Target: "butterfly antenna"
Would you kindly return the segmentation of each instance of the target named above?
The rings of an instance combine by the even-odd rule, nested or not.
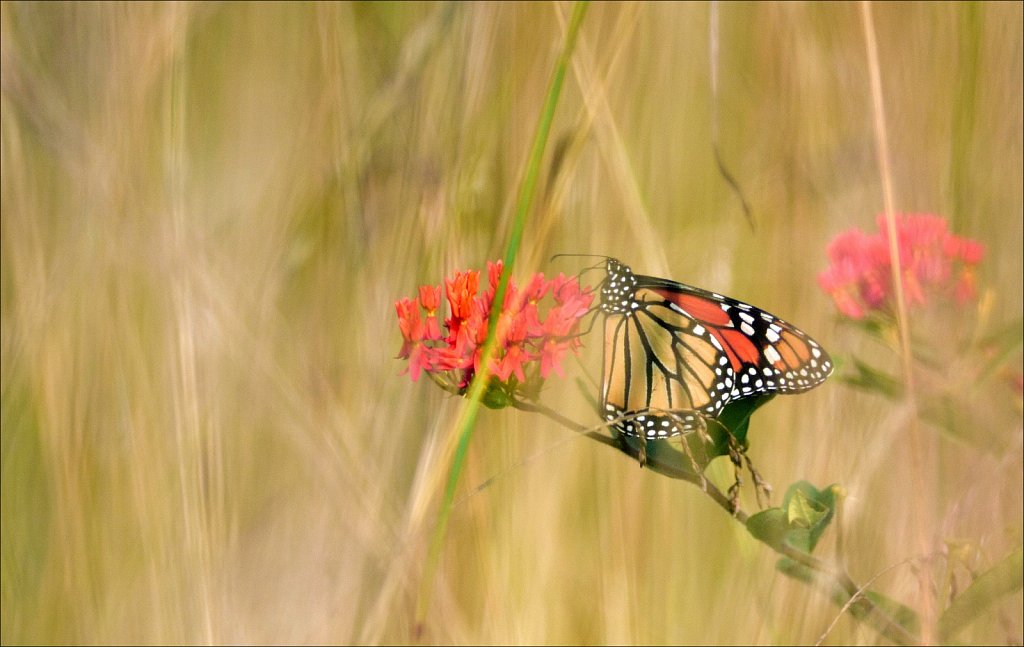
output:
[[[556,258],[565,257],[583,257],[600,258],[606,260],[612,258],[605,255],[593,254],[567,253],[558,253],[549,258],[549,262],[553,262]]]
[[[576,274],[577,281],[581,280],[584,273],[601,268],[611,257],[609,257],[604,255],[592,254],[559,253],[552,256],[549,260],[549,262],[553,262],[556,258],[563,257],[586,257],[603,259],[602,261],[591,266],[586,267]]]

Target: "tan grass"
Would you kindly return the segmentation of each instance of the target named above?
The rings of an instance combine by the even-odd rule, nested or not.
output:
[[[388,643],[412,641],[416,590],[447,468],[445,450],[460,404],[429,383],[401,376],[393,302],[422,284],[499,257],[504,248],[519,179],[564,28],[565,6],[539,3],[419,4],[4,4],[0,5],[2,285],[2,568],[0,642],[18,643]],[[756,233],[717,168],[712,150],[707,5],[595,3],[590,9],[552,132],[568,153],[526,229],[519,273],[579,271],[567,258],[547,264],[552,252],[612,254],[643,271],[733,294],[800,324],[836,355],[863,354],[896,370],[894,356],[840,325],[815,281],[829,239],[844,228],[872,226],[880,196],[862,26],[855,5],[725,4],[719,7],[717,108],[720,150],[752,205]],[[465,643],[809,643],[818,639],[839,611],[822,594],[775,571],[775,556],[693,487],[652,474],[607,448],[526,412],[482,411],[460,487],[422,641]],[[879,4],[873,9],[898,209],[938,212],[988,247],[981,279],[992,289],[991,321],[1021,317],[1023,162],[1021,4]],[[922,424],[923,441],[934,446],[939,479],[924,492],[913,492],[904,408],[831,382],[805,396],[778,398],[753,419],[751,455],[778,491],[799,478],[848,489],[841,558],[859,582],[921,554],[907,506],[918,497],[937,510],[927,537],[968,542],[975,552],[957,571],[957,587],[1022,543],[1020,408],[992,409],[983,426],[1007,442],[998,454],[954,443]],[[958,637],[966,642],[1021,640],[1020,592]],[[569,379],[547,386],[544,401],[585,425],[597,420]],[[879,576],[877,588],[898,600],[914,601],[918,579],[909,565]],[[844,615],[825,642],[876,644],[878,636]],[[569,376],[598,375],[601,345],[595,334]],[[818,551],[828,559],[837,551],[834,527]],[[730,470],[716,468],[710,478],[726,485]]]

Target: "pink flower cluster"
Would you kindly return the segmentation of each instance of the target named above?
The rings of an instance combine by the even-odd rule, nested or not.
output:
[[[445,291],[451,315],[444,320],[444,331],[440,327],[441,286],[420,286],[418,300],[403,298],[395,303],[404,343],[398,357],[409,360],[408,372],[415,382],[423,371],[444,375],[445,381],[464,391],[481,365],[482,348],[486,339],[495,293],[504,266],[500,260],[495,263],[488,262],[489,288],[479,296],[480,271],[456,272],[453,278],[445,280]],[[592,290],[581,288],[577,279],[560,274],[553,280],[546,280],[541,272],[531,276],[525,288],[519,289],[511,279],[508,283],[502,311],[497,326],[497,347],[489,368],[497,379],[513,388],[512,375],[520,384],[526,381],[526,368],[539,361],[539,374],[545,379],[553,371],[564,376],[560,362],[569,350],[577,351],[581,344],[576,334],[580,320],[589,310],[593,297]],[[540,304],[549,291],[553,301],[542,317]]]
[[[946,220],[933,214],[898,214],[896,218],[897,240],[905,298],[909,307],[926,304],[930,297],[940,294],[951,295],[961,304],[976,297],[975,267],[982,259],[984,250],[981,243],[954,235],[948,230]],[[861,319],[873,311],[891,311],[894,297],[889,241],[884,215],[878,215],[877,222],[879,233],[868,234],[853,228],[834,237],[827,250],[831,265],[818,276],[819,284],[833,299],[840,312],[853,319]]]

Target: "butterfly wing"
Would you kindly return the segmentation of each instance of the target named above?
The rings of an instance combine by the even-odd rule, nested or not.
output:
[[[830,375],[833,365],[827,353],[815,340],[793,325],[759,308],[735,299],[688,285],[651,277],[638,277],[639,292],[649,291],[665,301],[674,312],[693,319],[708,330],[721,347],[735,380],[732,399],[769,393],[799,393],[816,387]]]
[[[702,416],[716,416],[728,400],[728,390],[723,379],[724,355],[712,335],[692,319],[679,314],[663,299],[646,302],[629,316],[608,316],[605,322],[605,365],[602,395],[605,417],[626,434],[656,438],[676,435],[698,429]],[[642,292],[637,297],[653,296]]]
[[[822,347],[797,327],[747,303],[685,284],[654,277],[631,275],[625,266],[617,265],[621,269],[610,283],[628,294],[629,308],[606,308],[605,365],[602,395],[605,418],[626,434],[657,438],[689,432],[701,426],[703,418],[716,418],[728,402],[741,398],[774,393],[798,393],[815,387],[831,374],[832,362]]]

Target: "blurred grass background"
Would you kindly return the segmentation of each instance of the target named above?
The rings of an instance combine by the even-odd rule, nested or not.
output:
[[[2,623],[2,643],[410,642],[418,579],[443,485],[460,401],[403,375],[393,302],[424,284],[501,256],[522,169],[570,8],[552,3],[162,4],[4,3],[2,7]],[[526,230],[518,271],[576,272],[581,263],[545,260],[557,251],[616,255],[636,269],[725,292],[800,324],[838,357],[863,353],[899,365],[837,319],[816,283],[830,237],[849,227],[871,228],[881,207],[862,22],[857,4],[724,4],[713,37],[707,4],[601,4],[590,6],[556,118],[539,200]],[[813,643],[837,613],[825,596],[774,571],[775,556],[693,487],[652,474],[606,448],[523,411],[483,411],[473,440],[422,640],[461,643]],[[1021,3],[876,5],[875,13],[898,208],[947,215],[955,231],[987,246],[980,281],[991,289],[988,316],[996,324],[1022,316],[1023,161]],[[935,548],[953,540],[971,547],[971,565],[979,572],[1022,544],[1020,394],[992,392],[1007,408],[984,422],[998,449],[957,444],[925,426],[934,490],[910,493],[906,410],[832,381],[807,395],[776,400],[753,420],[751,456],[777,489],[801,478],[848,488],[844,517],[819,550],[844,561],[858,582],[919,553],[907,506],[933,506]],[[959,636],[964,641],[1021,642],[1020,591]],[[587,425],[596,418],[570,381],[552,380],[543,399]],[[711,144],[712,106],[717,110],[721,155],[752,205],[754,230],[716,167]],[[882,575],[874,586],[899,600],[914,601],[917,576],[904,564]],[[825,642],[876,644],[878,635],[844,617]],[[569,375],[599,377],[600,343],[595,333]],[[711,96],[711,37],[718,38],[717,97]]]

